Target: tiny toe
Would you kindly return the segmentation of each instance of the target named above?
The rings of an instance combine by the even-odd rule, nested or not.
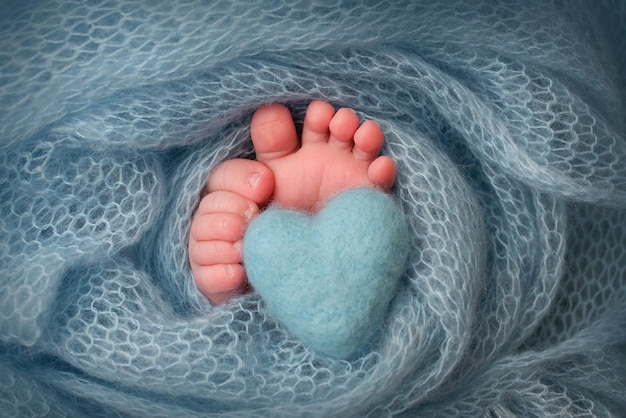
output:
[[[212,303],[217,304],[225,302],[245,287],[245,273],[243,267],[239,264],[218,264],[209,266],[198,266],[194,274],[195,282],[199,289]]]
[[[363,123],[357,130],[354,135],[354,141],[355,145],[353,149],[353,153],[357,159],[365,161],[373,161],[379,154],[384,142],[384,135],[378,124],[375,121],[369,120]]]
[[[299,148],[299,141],[295,125],[291,114],[288,108],[279,104],[271,104],[259,108],[253,115],[250,126],[250,133],[258,161],[265,162],[279,158],[294,152]]]
[[[240,216],[235,214],[224,212],[212,213],[199,214],[193,219],[190,231],[190,236],[197,241],[201,241],[220,240],[234,242],[242,239],[246,225],[246,221]]]
[[[194,216],[197,217],[207,214],[224,212],[238,215],[246,221],[249,221],[259,213],[259,207],[257,203],[236,193],[223,190],[219,190],[208,194],[202,199]]]
[[[397,172],[397,169],[395,161],[389,157],[385,156],[379,156],[370,165],[368,169],[368,177],[372,183],[386,191],[390,190],[394,184]]]
[[[243,258],[242,255],[242,244],[241,240],[233,242],[217,240],[203,241],[190,240],[188,248],[190,262],[203,266],[228,263],[241,263]]]
[[[339,109],[329,124],[330,134],[329,143],[344,149],[352,149],[354,142],[353,137],[359,126],[359,118],[353,110],[348,108]]]
[[[231,159],[223,162],[217,165],[210,174],[206,189],[210,193],[217,191],[227,191],[238,194],[259,204],[265,203],[273,193],[274,185],[274,177],[272,171],[264,164],[254,160],[238,159]]]
[[[302,132],[302,144],[327,142],[330,134],[329,125],[335,114],[335,109],[331,104],[321,101],[313,101],[308,106],[304,121]]]

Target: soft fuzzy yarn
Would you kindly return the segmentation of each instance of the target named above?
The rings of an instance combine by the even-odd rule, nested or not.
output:
[[[373,189],[352,189],[337,195],[315,216],[287,209],[271,208],[260,214],[249,227],[244,238],[244,263],[250,283],[268,305],[271,314],[306,344],[318,352],[337,358],[348,358],[361,351],[380,330],[387,308],[396,291],[399,280],[404,270],[409,248],[409,240],[404,216],[391,197]]]
[[[22,0],[3,2],[0,23],[0,415],[14,416],[261,416],[620,416],[626,409],[626,144],[625,133],[626,3],[619,0],[528,0],[268,1]],[[190,221],[211,168],[228,157],[253,157],[248,128],[252,111],[268,101],[288,104],[301,124],[304,109],[313,98],[354,108],[362,118],[378,120],[387,138],[384,153],[398,161],[398,177],[393,193],[406,215],[410,245],[407,267],[375,345],[347,362],[318,354],[263,310],[257,293],[243,295],[222,306],[210,306],[193,284],[186,250]]]

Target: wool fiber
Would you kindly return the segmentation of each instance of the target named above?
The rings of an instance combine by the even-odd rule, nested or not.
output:
[[[310,347],[324,354],[341,359],[350,357],[364,349],[376,333],[380,331],[389,304],[395,293],[404,270],[409,248],[409,239],[404,215],[392,198],[377,190],[359,188],[346,191],[334,197],[319,213],[314,215],[275,207],[266,210],[254,220],[245,233],[243,250],[245,267],[250,283],[269,306],[271,314]]]

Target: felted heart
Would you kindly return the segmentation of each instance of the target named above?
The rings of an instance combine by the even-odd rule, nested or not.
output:
[[[259,215],[249,226],[244,238],[243,257],[249,281],[265,302],[271,314],[311,348],[322,354],[339,358],[347,358],[361,351],[380,329],[390,302],[396,291],[399,280],[404,270],[409,248],[408,231],[404,215],[391,196],[370,188],[358,188],[346,191],[336,196],[315,216],[296,211],[271,207]]]

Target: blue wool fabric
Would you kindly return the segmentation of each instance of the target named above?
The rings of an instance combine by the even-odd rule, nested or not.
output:
[[[26,0],[4,2],[0,19],[0,416],[143,417],[266,416],[620,416],[626,409],[626,3],[619,0],[540,0],[248,1]],[[261,105],[272,101],[289,105],[300,127],[305,108],[315,98],[355,109],[361,118],[377,120],[386,135],[383,153],[397,160],[398,176],[392,193],[406,217],[410,252],[398,288],[373,342],[354,358],[339,359],[317,352],[272,315],[256,291],[238,297],[214,307],[198,292],[190,272],[187,249],[190,222],[211,169],[226,158],[254,156],[249,136],[250,116]]]
[[[243,250],[245,267],[250,283],[267,304],[271,315],[282,323],[308,346],[322,354],[338,358],[349,358],[362,351],[381,328],[388,306],[396,291],[400,277],[404,271],[409,248],[409,239],[404,216],[391,197],[377,190],[359,188],[346,191],[333,198],[318,214],[312,215],[278,207],[270,208],[256,217],[245,233]]]

